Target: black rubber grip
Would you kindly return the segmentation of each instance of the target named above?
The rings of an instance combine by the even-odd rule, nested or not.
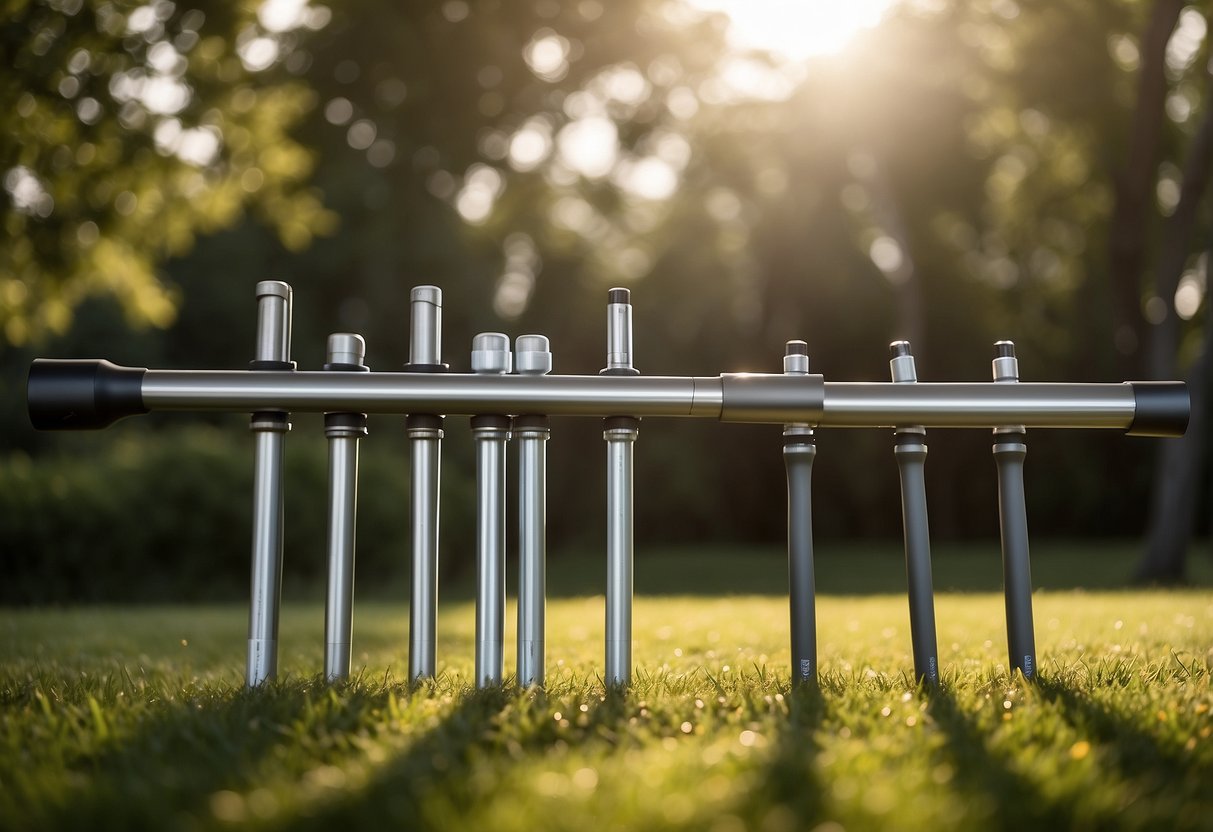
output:
[[[1186,432],[1190,417],[1190,397],[1185,383],[1172,381],[1141,382],[1127,382],[1132,388],[1135,401],[1134,418],[1127,431],[1127,435],[1163,437],[1182,437]]]
[[[149,412],[142,399],[142,381],[147,369],[122,367],[105,360],[77,360],[35,359],[31,365],[27,386],[27,407],[32,426],[39,430],[92,430],[104,428],[124,417]]]

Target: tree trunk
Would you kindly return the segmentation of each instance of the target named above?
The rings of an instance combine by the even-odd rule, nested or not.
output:
[[[1185,560],[1193,525],[1198,476],[1204,451],[1203,419],[1207,399],[1206,382],[1211,350],[1209,312],[1206,304],[1203,350],[1187,377],[1193,412],[1186,437],[1163,442],[1156,458],[1146,548],[1134,574],[1138,581],[1154,583],[1182,583],[1186,577]],[[1174,296],[1190,251],[1190,243],[1213,166],[1213,76],[1206,77],[1206,99],[1202,120],[1185,160],[1181,196],[1176,209],[1164,225],[1155,280],[1155,292],[1165,303],[1164,319],[1150,328],[1149,369],[1152,379],[1172,377],[1177,371],[1176,359],[1179,337],[1179,320],[1174,308]]]
[[[1157,170],[1158,145],[1165,113],[1164,108],[1167,85],[1165,74],[1165,49],[1184,4],[1184,0],[1157,0],[1152,8],[1150,20],[1141,42],[1137,102],[1128,144],[1128,154],[1124,168],[1115,179],[1115,201],[1109,236],[1109,279],[1114,302],[1117,349],[1132,359],[1130,369],[1141,367],[1140,352],[1144,322],[1141,311],[1141,290],[1146,257],[1147,237]]]
[[[1198,478],[1206,448],[1206,415],[1210,397],[1209,381],[1213,369],[1213,304],[1206,294],[1202,352],[1190,370],[1187,380],[1191,403],[1191,417],[1186,435],[1182,439],[1164,440],[1158,456],[1151,500],[1150,525],[1146,549],[1134,575],[1136,582],[1177,585],[1186,581],[1186,555],[1194,524],[1196,497],[1199,490]],[[1213,262],[1213,246],[1207,256]]]

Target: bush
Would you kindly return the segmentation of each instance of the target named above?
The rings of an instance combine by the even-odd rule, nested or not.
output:
[[[252,437],[210,426],[122,434],[84,455],[65,452],[34,460],[16,453],[0,463],[0,603],[211,600],[246,597],[249,582],[252,474]],[[380,435],[373,446],[365,442],[360,462],[356,575],[361,590],[406,583],[410,564],[408,455],[404,442]],[[316,594],[326,575],[327,453],[325,440],[297,429],[289,435],[286,454],[284,587],[286,592]],[[443,468],[443,535],[444,573],[459,567],[464,559],[446,554],[470,551],[474,541],[469,476],[448,465]]]

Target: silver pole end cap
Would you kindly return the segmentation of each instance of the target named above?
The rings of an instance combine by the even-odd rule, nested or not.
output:
[[[1014,343],[1009,340],[995,341],[994,348],[995,356],[992,362],[992,374],[994,382],[1015,382],[1019,380],[1019,370]]]
[[[515,341],[514,360],[516,372],[525,375],[544,375],[550,373],[552,369],[552,356],[549,346],[549,340],[546,336],[535,334],[520,335]]]
[[[892,381],[896,383],[912,383],[917,381],[915,360],[911,350],[910,341],[900,340],[890,343],[890,369]]]
[[[808,344],[802,340],[791,340],[786,342],[783,363],[784,374],[797,374],[804,375],[809,373],[809,365]]]
[[[292,295],[292,289],[290,285],[283,281],[271,280],[259,281],[256,286],[256,296],[259,298],[267,296],[274,296],[279,297],[285,300],[290,300]]]
[[[510,341],[507,335],[497,332],[478,333],[472,340],[471,364],[473,372],[479,374],[508,374],[511,369],[511,362]]]
[[[439,287],[432,285],[422,285],[413,287],[411,291],[410,298],[411,302],[420,302],[429,303],[439,307],[442,307],[442,292]]]
[[[364,339],[360,335],[352,333],[333,333],[328,336],[327,345],[327,363],[332,364],[362,365],[365,357],[366,348]]]

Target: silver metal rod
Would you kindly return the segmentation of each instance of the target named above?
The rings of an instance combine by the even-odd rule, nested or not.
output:
[[[442,290],[436,286],[425,285],[415,287],[411,290],[410,301],[410,365],[421,367],[440,366],[441,358]]]
[[[328,573],[325,615],[325,678],[331,682],[349,678],[351,661],[359,439],[366,434],[366,415],[361,413],[330,413],[325,415],[325,432],[328,439],[329,456]],[[325,370],[332,372],[366,372],[370,369],[364,365],[365,343],[361,336],[350,333],[333,333],[328,339]]]
[[[255,687],[274,677],[277,671],[277,647],[283,552],[283,466],[285,433],[290,430],[287,414],[271,407],[254,413],[250,425],[254,435],[254,468],[250,603],[246,674],[246,686]],[[258,324],[254,367],[289,369],[292,289],[282,281],[263,281],[257,284]],[[246,373],[254,378],[259,372]]]
[[[919,383],[912,385],[872,382],[822,382],[821,376],[745,375],[746,394],[762,406],[731,408],[722,389],[738,377],[578,376],[545,376],[394,373],[342,374],[311,372],[278,372],[147,370],[142,383],[143,404],[151,410],[224,410],[242,412],[271,409],[311,412],[339,410],[379,413],[513,414],[539,412],[555,415],[605,416],[624,411],[636,416],[693,416],[762,423],[808,422],[822,427],[895,427],[899,424],[918,424],[930,427],[992,427],[1004,424],[1021,424],[1031,427],[1128,429],[1136,410],[1133,386],[1128,383],[1021,383],[1013,386],[976,383]],[[825,391],[820,405],[815,407],[810,393],[815,383]],[[787,392],[803,394],[788,403]]]
[[[633,537],[633,446],[639,432],[635,429],[609,428],[603,432],[607,445],[607,566],[605,646],[606,684],[616,686],[630,685],[632,658]]]
[[[349,677],[351,656],[358,452],[358,438],[354,436],[332,436],[329,440],[329,506],[328,543],[328,575],[325,620],[325,678],[330,681],[343,680]]]
[[[546,444],[551,432],[534,426],[515,430],[514,439],[518,446],[519,466],[519,494],[518,498],[519,522],[519,572],[517,642],[517,682],[521,686],[543,685],[545,680],[546,510]]]
[[[274,677],[277,671],[277,648],[282,562],[283,495],[282,478],[285,432],[266,428],[257,430],[254,437],[255,451],[253,494],[253,523],[251,593],[246,674],[246,685],[253,688]]]
[[[985,383],[920,383],[911,384],[838,382],[826,382],[824,411],[818,424],[833,427],[894,427],[911,424],[933,427],[989,427],[1009,423],[1061,428],[1128,428],[1133,420],[1136,405],[1133,388],[1129,383],[1099,383],[1089,384],[1039,383],[1008,386]]]
[[[519,573],[517,619],[517,683],[522,686],[542,686],[545,680],[546,546],[546,445],[550,436],[549,419],[541,415],[523,415],[515,418],[513,436],[518,448],[519,467],[518,516],[518,555]],[[541,335],[522,335],[515,341],[514,362],[519,374],[542,375],[551,372],[552,360],[548,339]]]
[[[480,415],[472,418],[471,425],[476,448],[477,518],[477,581],[475,670],[477,688],[501,685],[503,678],[505,598],[505,533],[506,443],[510,437],[508,417],[499,415]],[[491,332],[477,334],[473,339],[471,361],[473,372],[481,376],[502,375],[510,372],[512,364],[509,338],[502,333]]]
[[[487,427],[474,429],[476,452],[477,505],[477,575],[475,663],[476,685],[482,688],[501,684],[503,678],[505,595],[505,526],[504,503],[506,470],[505,447],[509,434],[508,430]]]
[[[414,682],[423,678],[432,678],[436,673],[436,632],[438,593],[439,496],[441,444],[443,433],[440,419],[433,417],[423,420],[410,416],[408,432],[411,454],[411,517],[412,571],[409,642],[409,679]]]
[[[411,452],[412,576],[410,614],[409,678],[412,682],[436,676],[436,635],[439,568],[440,477],[441,443],[444,435],[442,417],[434,414],[446,412],[447,408],[433,408],[417,403],[404,411],[409,414],[405,424]],[[447,369],[441,362],[442,292],[437,286],[425,285],[412,288],[410,296],[410,363],[406,368],[412,378],[431,378]]]

